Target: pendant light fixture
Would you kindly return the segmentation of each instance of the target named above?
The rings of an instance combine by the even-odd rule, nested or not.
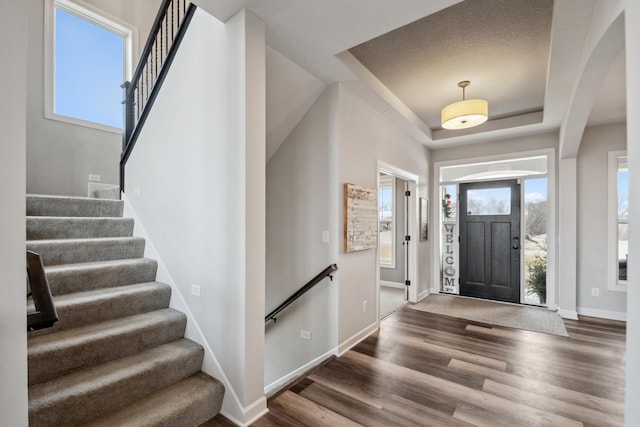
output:
[[[473,127],[484,123],[488,118],[488,102],[483,99],[465,99],[465,89],[471,82],[466,80],[458,83],[463,92],[463,96],[462,100],[445,106],[441,111],[441,124],[443,129],[464,129]]]

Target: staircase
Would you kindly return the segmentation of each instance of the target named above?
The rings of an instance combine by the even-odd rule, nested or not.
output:
[[[59,319],[52,328],[29,332],[28,339],[29,426],[197,426],[215,416],[221,408],[224,388],[219,381],[201,372],[204,350],[199,344],[184,338],[186,315],[169,307],[171,287],[155,281],[157,262],[143,257],[145,239],[132,237],[133,219],[122,218],[123,202],[114,200],[27,195],[27,249],[39,253],[42,257]],[[28,310],[34,310],[33,303],[28,301]]]

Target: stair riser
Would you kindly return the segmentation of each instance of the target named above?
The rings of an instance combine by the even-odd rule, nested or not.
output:
[[[172,310],[163,310],[146,318],[138,320],[141,316],[128,317],[130,323],[124,324],[118,321],[118,325],[111,328],[85,328],[88,334],[81,337],[75,336],[55,341],[50,341],[41,344],[38,339],[30,339],[28,354],[28,368],[29,385],[55,378],[85,367],[95,365],[131,355],[162,344],[177,340],[183,337],[186,325],[186,316],[182,313]]]
[[[168,308],[172,289],[167,285],[157,284],[159,285],[125,286],[122,291],[116,294],[96,295],[81,300],[65,301],[54,301],[59,319],[53,327],[30,332],[28,336],[36,336],[45,335],[73,328],[148,312]]]
[[[92,266],[81,265],[68,267],[63,269],[57,268],[52,268],[46,269],[48,281],[53,295],[60,295],[83,291],[88,291],[107,288],[155,281],[157,270],[157,262],[154,260],[141,260],[140,262],[132,263],[124,263],[120,265]]]
[[[42,389],[38,385],[30,387],[29,412],[29,427],[39,427],[80,425],[91,419],[111,412],[134,401],[193,375],[200,370],[204,353],[202,347],[192,346],[188,348],[178,348],[170,354],[162,354],[155,352],[156,348],[149,351],[144,362],[115,372],[105,377],[101,377],[99,386],[93,384],[46,393],[48,387],[55,387],[50,382],[42,383]]]
[[[47,216],[70,217],[121,217],[123,212],[124,203],[121,201],[98,199],[89,199],[66,197],[27,196],[26,201],[26,208],[27,216]]]
[[[133,233],[134,220],[129,218],[67,218],[45,217],[27,217],[27,240],[66,239],[91,238],[112,237],[131,237]]]
[[[123,259],[136,258],[140,258],[143,256],[145,243],[144,239],[138,238],[120,238],[122,239],[96,240],[58,240],[36,241],[27,242],[27,249],[35,252],[41,255],[45,266],[52,265],[70,264]]]

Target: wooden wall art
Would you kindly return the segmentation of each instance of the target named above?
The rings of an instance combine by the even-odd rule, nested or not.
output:
[[[345,252],[351,252],[377,248],[378,226],[378,217],[377,194],[375,189],[347,183],[344,183],[344,248]]]

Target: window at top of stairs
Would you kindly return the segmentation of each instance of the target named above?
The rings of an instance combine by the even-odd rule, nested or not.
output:
[[[47,0],[46,53],[46,88],[45,101],[47,118],[59,120],[115,132],[122,132],[122,92],[121,85],[130,75],[131,41],[134,28],[87,4],[65,0]]]

